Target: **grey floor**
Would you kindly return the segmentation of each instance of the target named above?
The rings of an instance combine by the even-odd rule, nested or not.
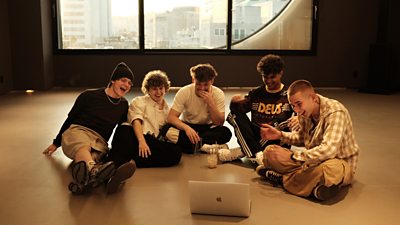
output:
[[[101,188],[86,196],[74,196],[69,193],[67,186],[71,178],[67,168],[71,162],[59,150],[52,157],[42,156],[42,150],[47,147],[55,136],[80,90],[55,89],[50,91],[28,94],[15,92],[0,96],[0,141],[1,145],[0,170],[0,224],[9,225],[18,225],[23,224],[38,225],[55,224],[59,225],[84,224],[133,224],[137,225],[166,224],[271,224],[324,225],[350,224],[355,225],[398,224],[400,201],[400,134],[400,94],[378,95],[359,93],[355,90],[335,89],[320,89],[320,93],[340,100],[347,106],[353,118],[356,135],[361,151],[356,179],[350,189],[342,191],[338,197],[329,202],[322,203],[290,195],[279,188],[275,188],[262,181],[247,164],[231,163],[221,164],[215,169],[206,168],[205,155],[184,155],[180,164],[171,168],[160,168],[138,169],[132,179],[128,181],[123,190],[117,194],[106,196]],[[223,217],[198,215],[191,215],[188,208],[187,180],[202,180],[250,183],[252,209],[250,218]],[[229,90],[226,95],[228,100],[233,93],[246,92],[246,90]],[[229,144],[232,147],[238,146],[233,138]],[[171,102],[173,92],[167,98]],[[134,94],[129,94],[128,99],[132,98]]]

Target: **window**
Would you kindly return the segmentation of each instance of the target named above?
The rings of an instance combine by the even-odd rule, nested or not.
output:
[[[227,25],[227,0],[176,0],[172,1],[144,0],[144,11],[145,45],[146,49],[212,49],[222,45],[226,45],[226,38],[220,34],[220,29],[224,29]],[[211,31],[218,30],[218,34]]]
[[[236,52],[258,50],[298,51],[313,51],[314,36],[316,24],[317,0],[171,0],[167,1],[149,0],[55,0],[55,18],[58,42],[57,50],[137,50],[141,52],[164,51],[221,51]]]
[[[123,0],[58,0],[58,18],[59,24],[58,29],[59,33],[58,37],[59,49],[139,49],[138,30],[138,0],[131,0],[127,1]]]
[[[236,30],[239,30],[239,38],[233,38],[231,43],[232,49],[253,50],[263,49],[278,50],[308,50],[312,48],[312,25],[314,13],[313,0],[272,0],[268,1],[262,0],[250,0],[246,1],[240,0],[233,0],[232,30],[235,32],[234,35],[236,37]]]
[[[214,35],[217,36],[224,36],[225,34],[225,29],[221,28],[215,28]]]

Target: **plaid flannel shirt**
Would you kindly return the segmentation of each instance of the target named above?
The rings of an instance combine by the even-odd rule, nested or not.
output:
[[[357,160],[359,152],[359,147],[355,139],[351,118],[347,109],[338,101],[318,95],[320,102],[320,117],[318,122],[314,124],[311,118],[306,118],[299,115],[299,122],[302,129],[298,132],[282,132],[282,136],[281,141],[293,145],[306,148],[304,150],[294,151],[293,158],[300,161],[304,161],[306,164],[315,165],[329,159],[335,158],[342,159],[348,162],[354,173],[356,169]]]

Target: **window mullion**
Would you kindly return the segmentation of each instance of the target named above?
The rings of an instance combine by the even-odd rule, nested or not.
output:
[[[226,47],[227,45],[227,51],[229,52],[231,50],[232,36],[232,10],[233,0],[228,0],[228,4],[227,11],[228,9],[227,18],[227,26],[226,30],[227,42]]]
[[[145,51],[145,36],[144,13],[144,0],[138,0],[138,8],[139,14],[138,12],[139,18],[138,17],[139,22],[139,47],[140,51]]]

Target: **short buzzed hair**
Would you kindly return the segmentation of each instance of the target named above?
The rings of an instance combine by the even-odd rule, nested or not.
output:
[[[296,80],[289,86],[288,91],[288,96],[292,96],[301,91],[308,90],[312,90],[310,91],[314,92],[314,89],[311,83],[312,82],[310,82],[306,80]]]
[[[193,78],[200,82],[207,82],[214,79],[218,74],[212,65],[208,63],[204,64],[199,64],[190,68],[190,74],[192,77]]]

